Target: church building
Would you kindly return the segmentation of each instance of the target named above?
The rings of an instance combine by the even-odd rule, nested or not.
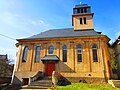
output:
[[[110,56],[108,50],[108,43],[110,39],[105,35],[100,32],[95,31],[94,28],[93,19],[94,13],[91,12],[91,8],[89,5],[85,4],[79,4],[81,5],[77,5],[73,8],[73,12],[71,20],[72,20],[72,24],[73,28],[53,29],[46,31],[30,37],[21,39],[17,39],[18,43],[16,45],[18,48],[16,66],[14,72],[14,81],[12,82],[19,84],[26,80],[28,80],[28,82],[30,82],[30,78],[35,76],[38,72],[41,72],[44,77],[46,77],[51,76],[53,71],[56,71],[69,81],[72,82],[81,82],[79,81],[84,80],[87,82],[101,82],[99,83],[105,82],[111,78],[111,77]]]

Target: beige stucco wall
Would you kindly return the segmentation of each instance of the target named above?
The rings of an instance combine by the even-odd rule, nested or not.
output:
[[[95,77],[104,78],[105,74],[107,78],[110,78],[110,73],[107,61],[111,59],[109,59],[109,54],[107,49],[108,47],[106,43],[107,41],[106,37],[102,37],[101,45],[102,47],[102,56],[101,58],[100,46],[100,42],[99,37],[84,37],[82,38],[77,38],[73,39],[71,38],[55,39],[43,40],[29,41],[25,41],[19,42],[22,44],[18,46],[21,47],[18,51],[17,62],[17,66],[15,71],[18,72],[24,73],[35,72],[40,71],[45,72],[45,65],[42,63],[41,59],[46,55],[48,55],[48,47],[51,45],[53,45],[55,49],[54,51],[54,55],[56,55],[59,57],[60,61],[55,66],[57,71],[61,73],[66,77]],[[98,57],[98,62],[93,62],[92,47],[93,44],[96,44],[98,48],[98,53],[97,51]],[[41,54],[40,61],[38,62],[34,62],[35,58],[35,50],[36,46],[41,46]],[[77,62],[77,53],[76,46],[80,44],[81,46],[82,44],[82,62]],[[62,59],[62,46],[65,45],[66,45],[68,49],[67,56],[67,62],[63,62]],[[27,59],[27,61],[26,62],[22,62],[23,52],[25,46],[28,46],[29,48]],[[103,66],[104,64],[105,73],[104,75],[103,71]],[[24,74],[23,75],[22,73],[23,77],[25,77]],[[103,61],[102,63],[102,59],[103,57]]]
[[[74,30],[78,30],[89,29],[94,29],[93,21],[92,17],[93,19],[92,15],[85,15],[87,16],[73,16],[73,20]],[[80,18],[84,18],[85,17],[86,17],[86,24],[80,24]],[[82,22],[84,22],[83,19],[82,20]]]

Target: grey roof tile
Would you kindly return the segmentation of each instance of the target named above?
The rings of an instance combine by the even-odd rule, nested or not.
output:
[[[91,31],[91,29],[85,30],[75,30],[72,28],[66,28],[64,29],[53,29],[43,32],[40,33],[36,35],[34,35],[30,37],[21,39],[16,39],[19,40],[28,40],[39,39],[54,38],[62,38],[65,37],[63,38],[68,37],[76,37],[91,36],[100,36],[103,34],[96,32],[96,31],[92,29]]]
[[[86,4],[78,4],[80,5],[75,5],[75,8],[87,7],[91,7]]]
[[[50,60],[49,61],[51,60],[54,61],[59,61],[59,58],[55,55],[45,55],[42,59],[42,61]]]

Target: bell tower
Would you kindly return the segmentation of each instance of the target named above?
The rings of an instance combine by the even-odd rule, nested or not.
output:
[[[86,4],[79,4],[81,5],[76,5],[73,9],[72,22],[72,26],[74,26],[74,30],[89,30],[87,29],[92,30],[94,29],[93,21],[93,17],[94,13],[91,13],[91,7]]]

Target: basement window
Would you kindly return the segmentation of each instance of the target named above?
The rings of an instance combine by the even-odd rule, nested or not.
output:
[[[28,85],[29,83],[29,78],[22,78],[23,80],[23,85]]]

